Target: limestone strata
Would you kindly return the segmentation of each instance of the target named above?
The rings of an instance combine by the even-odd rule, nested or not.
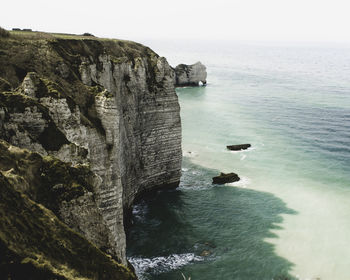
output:
[[[0,139],[0,171],[7,179],[15,190],[20,191],[34,201],[41,204],[52,211],[68,225],[77,232],[85,236],[90,241],[107,252],[114,253],[110,248],[104,248],[111,238],[107,226],[102,222],[102,218],[97,206],[94,192],[99,186],[101,182],[89,168],[85,165],[77,165],[73,168],[70,163],[66,163],[50,156],[42,157],[41,155],[13,146]]]
[[[76,216],[81,220],[90,221],[90,232],[93,228],[94,212],[98,217],[98,212],[94,203],[93,194],[83,186],[78,184],[79,180],[84,180],[84,170],[79,170],[66,166],[69,165],[52,158],[43,158],[39,154],[20,149],[10,145],[0,140],[0,237],[0,279],[60,279],[64,280],[83,279],[131,279],[136,279],[135,274],[128,268],[115,261],[111,256],[104,253],[82,236],[71,229],[57,218],[56,213],[47,209],[52,208],[55,212],[57,207],[61,202],[68,203],[78,198],[84,206],[79,209],[85,209],[89,212],[89,216],[87,220],[83,211]],[[49,180],[61,180],[62,184],[53,187]],[[62,177],[56,178],[54,172],[61,172]],[[37,173],[46,170],[46,174],[38,175]],[[56,168],[47,168],[54,163]],[[93,209],[86,209],[89,205]],[[99,228],[94,228],[97,233]],[[86,181],[85,186],[90,184]],[[72,211],[72,215],[77,214]]]
[[[114,40],[46,39],[28,40],[24,38],[18,40],[11,38],[1,39],[0,50],[0,78],[7,87],[16,90],[8,92],[0,92],[0,137],[14,145],[32,150],[44,155],[54,156],[65,162],[87,165],[100,183],[95,183],[93,192],[97,210],[102,217],[99,228],[108,227],[108,238],[91,233],[85,233],[86,237],[101,248],[107,248],[126,265],[125,248],[125,236],[123,222],[125,209],[129,209],[135,198],[142,193],[160,187],[174,187],[179,183],[181,166],[181,126],[178,101],[174,86],[175,73],[164,58],[160,57],[148,48],[133,42]],[[69,225],[79,227],[87,226],[74,214],[81,212],[82,216],[87,215],[92,201],[85,195],[68,204],[62,203],[59,210],[60,217]]]
[[[174,71],[176,76],[175,81],[175,85],[180,87],[183,86],[198,86],[200,82],[204,85],[206,85],[206,81],[207,75],[206,68],[201,62],[197,62],[196,64],[190,65],[181,64],[175,67]]]

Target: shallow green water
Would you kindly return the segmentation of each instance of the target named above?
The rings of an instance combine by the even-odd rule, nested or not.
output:
[[[222,47],[221,52],[210,49],[200,49],[188,54],[177,52],[177,59],[181,59],[196,55],[205,57],[209,83],[207,87],[178,89],[183,127],[183,175],[180,188],[171,192],[162,192],[134,207],[134,225],[128,237],[129,257],[143,279],[182,279],[181,273],[194,279],[280,279],[284,277],[306,279],[347,279],[350,264],[350,147],[350,49],[336,47],[289,47],[243,46]],[[220,171],[238,173],[242,181],[224,186],[213,186],[210,179]],[[240,152],[226,151],[226,144],[252,143],[252,149]],[[172,57],[169,49],[166,57]]]

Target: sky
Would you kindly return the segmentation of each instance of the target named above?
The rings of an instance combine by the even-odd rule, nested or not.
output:
[[[46,0],[18,1],[4,0],[1,5],[0,26],[7,29],[17,28],[28,28],[41,31],[79,34],[88,32],[100,37],[117,38],[133,40],[153,39],[230,40],[263,41],[350,42],[350,0],[344,0],[209,0],[205,1],[191,0],[176,0],[172,1],[160,0],[93,0],[62,0],[58,1]]]

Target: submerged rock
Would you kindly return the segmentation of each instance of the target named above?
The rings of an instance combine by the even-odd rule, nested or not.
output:
[[[213,184],[223,184],[228,183],[235,182],[240,180],[239,176],[235,173],[228,173],[226,174],[221,172],[219,176],[213,177]]]
[[[200,256],[205,257],[211,255],[211,251],[209,250],[203,250],[201,254],[200,255]]]
[[[200,81],[203,85],[206,85],[206,81],[207,75],[206,68],[201,62],[197,62],[196,64],[190,65],[181,64],[175,67],[175,86],[199,86]]]
[[[236,145],[229,145],[228,144],[227,149],[234,151],[245,150],[249,148],[250,146],[251,148],[251,144],[240,144]]]

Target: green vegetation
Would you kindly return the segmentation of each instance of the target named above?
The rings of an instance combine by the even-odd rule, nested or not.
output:
[[[0,92],[5,91],[11,91],[12,89],[12,88],[9,82],[4,79],[0,78]]]
[[[42,105],[36,100],[32,98],[18,92],[0,92],[0,107],[5,108],[7,113],[21,113],[25,112],[26,108],[33,108],[35,107],[37,111],[41,113],[43,118],[47,121],[47,125],[44,130],[40,135],[33,135],[29,129],[28,133],[32,136],[33,139],[38,141],[46,150],[53,151],[57,151],[65,144],[69,144],[69,142],[63,133],[59,130],[50,116],[48,109]],[[6,136],[3,135],[3,137],[7,140]],[[22,129],[27,130],[23,126]]]
[[[14,88],[18,87],[28,72],[35,72],[43,79],[47,79],[57,85],[61,89],[65,89],[57,92],[65,92],[67,96],[71,96],[74,101],[80,106],[84,106],[81,101],[81,97],[88,90],[82,86],[80,75],[80,66],[84,58],[96,64],[97,70],[101,70],[103,66],[100,61],[100,56],[108,54],[109,58],[113,64],[119,64],[129,62],[136,68],[140,65],[141,61],[146,61],[147,79],[151,84],[149,89],[153,90],[153,86],[155,86],[154,71],[157,72],[157,63],[158,55],[148,48],[139,43],[123,40],[100,38],[70,34],[45,33],[41,32],[10,31],[11,36],[8,38],[0,38],[0,78],[4,79]],[[65,68],[64,75],[60,69],[63,64]]]
[[[6,108],[9,112],[23,113],[27,107],[32,107],[37,106],[39,110],[43,113],[45,117],[48,116],[48,109],[45,107],[41,105],[35,100],[32,98],[20,93],[21,92],[0,92],[0,106]]]
[[[72,279],[136,279],[135,275],[129,269],[113,260],[110,256],[105,254],[81,236],[70,229],[57,218],[51,211],[29,199],[27,196],[14,189],[11,182],[3,172],[0,172],[0,250],[1,254],[0,263],[0,278],[3,279]]]
[[[112,98],[113,96],[113,94],[107,90],[105,88],[98,85],[94,86],[90,86],[92,87],[87,86],[88,89],[91,94],[95,96],[103,96],[108,98]]]
[[[37,153],[15,147],[2,140],[0,140],[0,264],[0,279],[116,279],[136,279],[135,275],[127,268],[119,264],[108,255],[101,251],[77,233],[70,229],[57,218],[59,206],[63,201],[69,201],[79,197],[87,192],[93,192],[91,183],[94,177],[88,166],[80,165],[74,167],[55,158],[50,156],[43,157]]]
[[[101,135],[106,135],[94,106],[96,96],[113,97],[113,94],[105,90],[103,86],[92,82],[92,87],[84,85],[81,80],[80,67],[86,60],[96,65],[97,70],[101,71],[104,67],[99,58],[107,54],[112,64],[130,63],[134,67],[138,67],[142,60],[146,62],[147,78],[150,90],[156,90],[156,80],[153,72],[157,70],[157,55],[148,48],[138,43],[120,40],[96,38],[91,36],[84,36],[68,34],[53,34],[38,32],[11,31],[11,36],[7,38],[0,38],[0,91],[9,91],[16,88],[15,95],[20,92],[18,88],[21,84],[26,75],[30,74],[34,79],[37,90],[35,95],[39,98],[49,96],[56,98],[65,98],[72,112],[77,105],[82,113],[81,117],[84,124],[94,127],[99,131]],[[27,104],[15,105],[24,109]],[[18,95],[12,99],[19,99]],[[127,84],[127,78],[123,81]],[[22,101],[26,101],[23,97]]]
[[[0,28],[0,37],[1,37],[5,38],[10,36],[10,32],[6,30],[1,27]]]
[[[69,201],[83,195],[87,192],[92,192],[93,188],[91,184],[94,175],[87,166],[79,165],[72,167],[70,163],[66,163],[61,161],[56,158],[49,156],[43,157],[36,153],[31,152],[25,149],[21,149],[10,145],[4,141],[0,140],[0,171],[5,172],[15,188],[24,192],[32,199],[42,204],[49,209],[58,215],[58,208],[62,201]]]

